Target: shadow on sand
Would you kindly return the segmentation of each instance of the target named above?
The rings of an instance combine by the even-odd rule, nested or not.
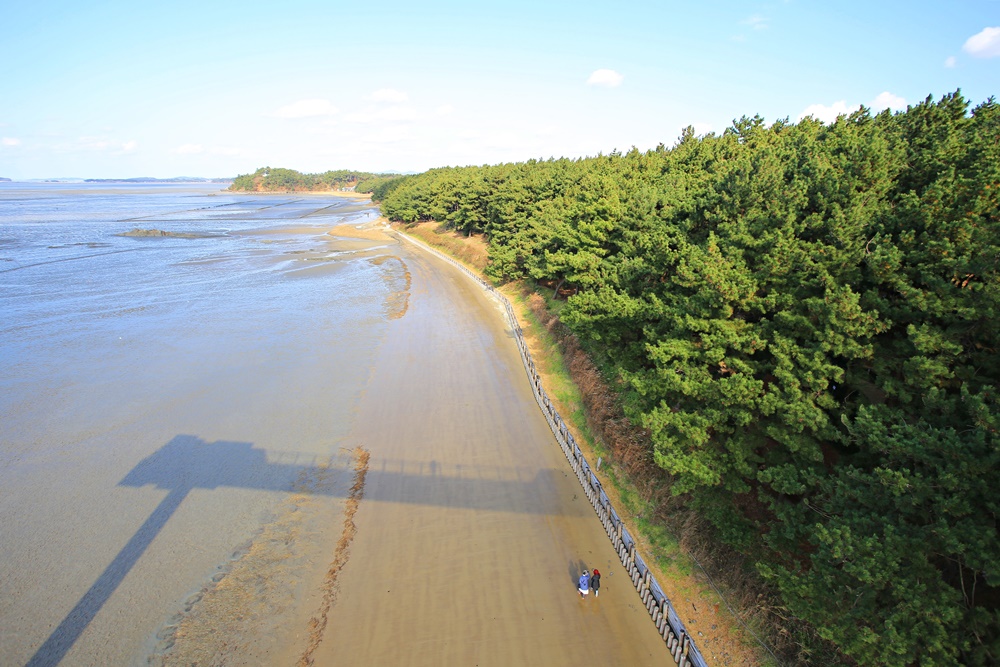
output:
[[[178,435],[141,462],[119,482],[119,486],[137,488],[150,486],[167,491],[166,495],[97,579],[29,660],[26,667],[54,667],[60,663],[146,551],[192,490],[229,487],[290,493],[297,479],[319,469],[320,457],[300,454],[269,455],[264,449],[255,449],[251,443],[219,441],[210,444],[195,436]],[[538,501],[552,487],[557,470],[532,471],[534,476],[517,472],[457,465],[446,471],[438,462],[383,461],[369,469],[365,500],[533,514],[547,514],[551,508]],[[346,498],[350,492],[342,484],[313,489],[312,493]]]

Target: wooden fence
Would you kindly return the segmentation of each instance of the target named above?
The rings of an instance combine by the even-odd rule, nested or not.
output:
[[[651,618],[678,667],[707,667],[706,663],[666,595],[637,551],[635,540],[629,533],[582,453],[574,438],[547,395],[532,360],[512,306],[507,298],[487,282],[457,261],[406,234],[399,236],[436,255],[460,269],[478,283],[504,307],[507,319],[516,341],[536,399],[556,439],[570,463],[588,498],[593,506]]]

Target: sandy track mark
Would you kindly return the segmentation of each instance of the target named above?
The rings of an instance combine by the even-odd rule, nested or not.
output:
[[[299,604],[309,580],[308,572],[317,556],[311,546],[317,542],[317,535],[335,511],[340,515],[340,504],[330,500],[344,493],[351,459],[345,457],[321,463],[303,471],[293,486],[292,493],[281,503],[272,521],[262,526],[256,535],[233,553],[228,563],[220,565],[220,571],[199,591],[189,597],[184,606],[157,634],[158,643],[147,663],[161,667],[234,664],[272,664],[276,656],[285,654],[284,646],[294,634],[295,609]]]
[[[314,664],[313,655],[320,643],[327,625],[329,612],[336,599],[337,591],[337,577],[349,559],[349,549],[357,531],[354,518],[363,496],[365,480],[369,465],[370,453],[367,449],[359,446],[353,450],[354,460],[354,481],[345,505],[343,530],[336,549],[333,560],[325,578],[322,601],[319,613],[310,620],[310,631],[309,642],[298,663],[299,667],[309,667]]]

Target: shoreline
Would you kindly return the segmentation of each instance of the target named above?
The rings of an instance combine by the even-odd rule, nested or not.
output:
[[[314,190],[296,190],[252,191],[223,189],[219,192],[235,195],[257,195],[261,196],[274,195],[292,195],[337,197],[349,199],[367,200],[371,198],[371,193],[359,193],[351,191],[327,190],[320,191]]]
[[[635,604],[635,591],[537,406],[507,322],[488,293],[446,259],[397,237],[385,267],[396,266],[403,274],[398,287],[408,300],[405,317],[394,318],[377,348],[376,361],[342,447],[363,446],[372,453],[348,561],[337,567],[337,582],[323,638],[312,655],[316,664],[471,665],[547,664],[555,667],[588,664],[656,665],[669,659],[669,653],[644,609]],[[575,582],[583,568],[599,567],[606,575],[599,600],[582,601],[575,590]]]

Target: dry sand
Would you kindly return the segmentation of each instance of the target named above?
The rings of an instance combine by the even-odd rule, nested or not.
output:
[[[371,454],[363,498],[353,519],[356,529],[346,565],[339,571],[324,631],[312,656],[317,665],[509,665],[664,664],[668,654],[533,399],[516,347],[497,307],[475,283],[441,260],[402,244],[398,254],[412,279],[406,315],[393,322],[376,355],[377,360],[345,447],[365,447]],[[583,568],[603,570],[601,597],[580,600],[574,583]]]

